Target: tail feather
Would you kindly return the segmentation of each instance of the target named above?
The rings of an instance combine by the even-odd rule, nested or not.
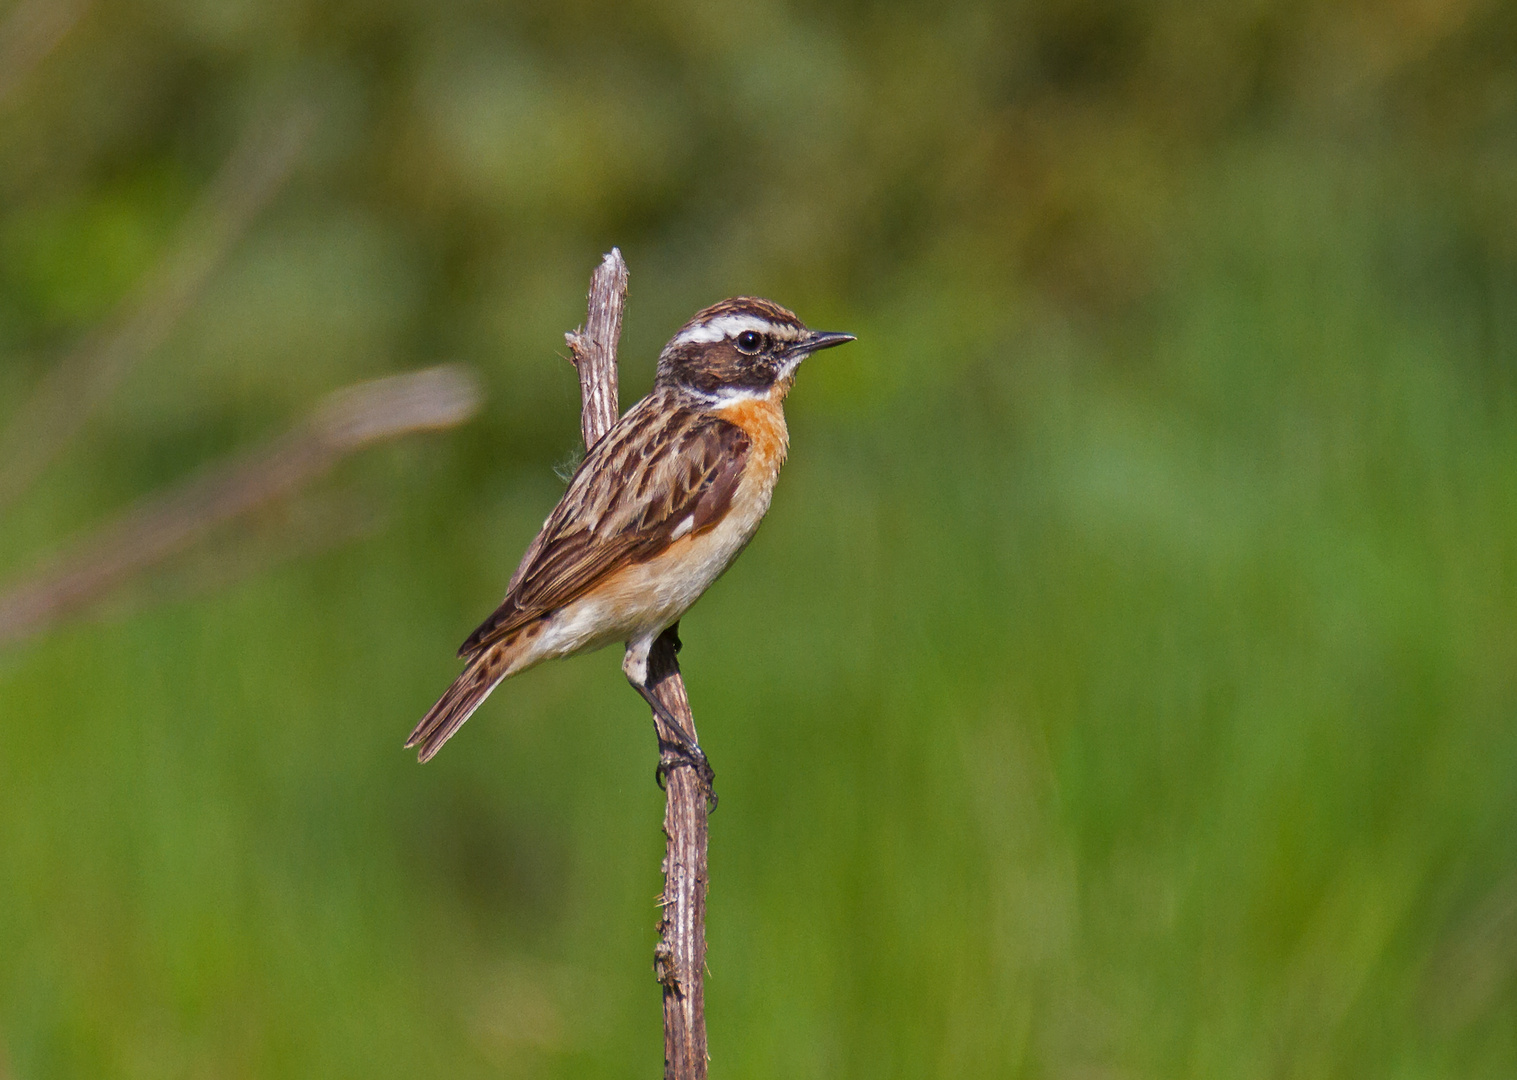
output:
[[[512,671],[509,662],[511,641],[499,644],[474,657],[465,669],[419,723],[405,744],[406,749],[419,746],[418,761],[429,761],[484,701],[498,684]]]

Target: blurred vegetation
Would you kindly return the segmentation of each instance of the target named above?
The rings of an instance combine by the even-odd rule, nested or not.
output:
[[[434,764],[421,769],[398,744],[456,670],[451,650],[489,610],[557,490],[577,436],[577,384],[561,356],[596,258],[618,243],[633,269],[623,401],[645,390],[658,346],[695,308],[737,291],[765,294],[861,341],[813,362],[791,399],[793,459],[756,544],[684,622],[686,676],[724,799],[713,824],[709,1011],[714,1075],[726,1077],[1512,1077],[1517,1061],[1517,9],[1491,0],[829,3],[568,0],[554,5],[266,0],[95,0],[50,48],[0,81],[0,422],[151,273],[239,138],[293,108],[318,116],[293,176],[161,347],[144,354],[0,527],[0,567],[10,579],[133,500],[284,428],[344,382],[450,359],[474,365],[491,391],[485,417],[466,430],[370,452],[317,489],[116,595],[91,617],[0,656],[0,1077],[651,1076],[659,1066],[658,1003],[650,965],[661,840],[650,721],[608,652],[536,670],[505,687]],[[13,36],[48,0],[0,11]]]

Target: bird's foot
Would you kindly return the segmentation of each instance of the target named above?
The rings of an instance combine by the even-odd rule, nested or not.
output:
[[[675,769],[686,767],[693,770],[702,793],[706,799],[708,812],[715,811],[719,799],[714,790],[714,772],[706,756],[698,745],[667,741],[660,739],[660,760],[655,772],[655,778],[660,789],[666,789],[668,779]]]

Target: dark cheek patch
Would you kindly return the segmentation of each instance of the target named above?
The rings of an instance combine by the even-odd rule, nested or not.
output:
[[[763,390],[773,385],[777,374],[770,355],[749,356],[740,352],[729,341],[715,344],[687,346],[673,361],[674,374],[679,382],[701,392],[713,393],[725,387],[749,390]]]
[[[722,385],[748,389],[761,389],[773,384],[775,373],[767,354],[749,356],[740,352],[729,342],[724,342],[720,348],[718,359],[723,375]]]

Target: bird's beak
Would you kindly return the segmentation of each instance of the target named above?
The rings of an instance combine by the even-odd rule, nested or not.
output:
[[[817,351],[833,347],[856,340],[855,336],[845,333],[818,331],[810,331],[808,335],[790,348],[789,353],[798,358],[806,356]]]

